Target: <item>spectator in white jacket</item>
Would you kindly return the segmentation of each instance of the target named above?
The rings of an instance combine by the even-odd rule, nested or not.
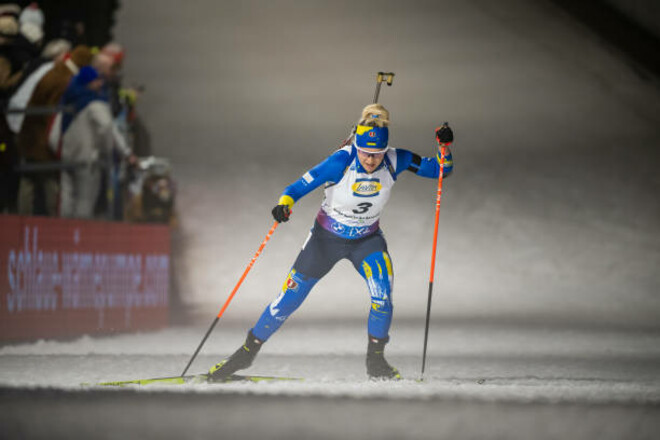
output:
[[[94,208],[101,188],[102,168],[108,163],[113,149],[132,163],[135,159],[125,141],[116,128],[109,103],[103,89],[103,79],[94,68],[88,66],[80,69],[78,74],[72,81],[63,98],[63,105],[73,106],[75,113],[65,114],[62,121],[62,162],[74,165],[70,170],[63,172],[61,177],[60,216],[72,218],[93,218]]]

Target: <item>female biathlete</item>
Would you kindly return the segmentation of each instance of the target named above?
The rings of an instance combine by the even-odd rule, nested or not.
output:
[[[232,355],[209,370],[209,381],[222,381],[235,372],[250,366],[263,344],[303,302],[315,284],[341,259],[347,258],[366,281],[371,297],[371,306],[368,321],[368,346],[366,360],[367,373],[370,378],[389,379],[401,379],[398,370],[388,364],[384,357],[384,346],[388,341],[393,309],[392,301],[393,267],[384,236],[379,226],[379,219],[398,175],[407,170],[423,177],[438,179],[440,155],[433,157],[423,157],[404,149],[393,148],[388,145],[389,112],[380,104],[373,104],[364,108],[351,143],[338,150],[286,188],[271,213],[277,222],[288,222],[293,203],[321,185],[325,185],[323,201],[310,233],[285,281],[281,293],[265,310],[253,328],[249,331],[245,343]],[[444,148],[443,178],[453,170],[452,155],[448,148],[453,139],[452,129],[445,125],[435,132],[440,148]]]

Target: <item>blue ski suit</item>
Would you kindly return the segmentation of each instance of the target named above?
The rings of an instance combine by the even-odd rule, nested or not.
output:
[[[389,148],[380,166],[370,174],[360,164],[355,146],[349,145],[338,150],[286,188],[279,202],[291,205],[301,198],[321,185],[325,185],[324,199],[311,231],[285,280],[279,295],[264,311],[252,330],[253,335],[263,341],[267,340],[303,302],[313,287],[341,259],[348,259],[366,282],[371,298],[371,307],[368,320],[368,335],[381,339],[387,338],[392,318],[393,264],[388,252],[384,235],[379,226],[380,215],[389,198],[390,192],[399,174],[407,170],[426,178],[438,178],[440,170],[440,157],[423,157],[404,149]],[[443,178],[453,171],[453,162],[451,153],[447,147],[443,168]]]

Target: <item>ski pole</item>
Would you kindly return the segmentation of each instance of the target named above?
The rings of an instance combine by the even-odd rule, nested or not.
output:
[[[195,351],[190,360],[181,374],[182,378],[186,373],[219,320],[222,316],[236,293],[262,251],[277,227],[279,223],[276,220],[248,265],[218,314],[213,321],[196,350]]]
[[[440,147],[440,171],[438,179],[435,214],[434,236],[432,250],[432,257],[430,271],[426,317],[422,364],[420,381],[423,379],[425,369],[428,337],[429,330],[432,296],[437,248],[437,243],[439,220],[443,175],[445,152],[445,145],[438,140],[438,143]],[[443,127],[449,126],[448,125],[447,121],[443,125]]]

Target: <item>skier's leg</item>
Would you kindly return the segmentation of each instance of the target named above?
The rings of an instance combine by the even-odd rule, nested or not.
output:
[[[358,270],[367,283],[371,298],[371,306],[368,321],[368,332],[370,336],[381,339],[389,338],[389,329],[391,324],[393,311],[392,296],[393,274],[393,270],[390,258],[387,252],[383,252],[379,251],[369,255],[362,262]]]
[[[252,364],[262,345],[285,321],[302,303],[318,280],[299,273],[293,268],[289,273],[285,281],[280,294],[264,311],[254,327],[249,332],[245,343],[228,358],[215,365],[209,372],[210,381],[221,381],[237,371],[247,368]]]
[[[272,334],[276,332],[291,314],[300,306],[311,290],[318,281],[318,279],[306,276],[305,274],[298,272],[294,268],[289,273],[284,283],[280,294],[264,311],[252,330],[253,333],[256,337],[265,342]]]
[[[384,348],[389,339],[389,330],[392,318],[393,307],[392,300],[393,268],[387,251],[380,251],[369,255],[364,259],[359,269],[360,273],[366,281],[371,295],[371,306],[368,323],[368,346],[366,360],[367,372],[370,378],[400,379],[401,377],[397,369],[391,366],[384,358]]]
[[[318,280],[328,272],[340,257],[337,252],[332,252],[332,246],[328,246],[326,240],[321,239],[311,232],[305,243],[285,281],[280,294],[264,311],[254,327],[249,331],[246,343],[228,358],[215,365],[209,372],[211,381],[222,381],[235,372],[250,366],[263,343],[269,338],[302,303]]]
[[[371,297],[371,305],[368,324],[368,331],[369,335],[377,338],[384,339],[388,337],[393,311],[392,297],[394,273],[391,259],[387,251],[387,245],[382,233],[376,233],[358,243],[348,257],[355,268],[365,280]]]
[[[314,228],[307,238],[283,285],[279,296],[265,309],[260,318],[252,330],[256,337],[266,341],[302,303],[316,283],[331,270],[338,260],[342,258],[344,248],[335,237],[329,237],[327,231]]]
[[[368,323],[368,345],[366,363],[368,375],[372,378],[400,379],[401,377],[397,369],[389,365],[384,356],[384,348],[389,339],[389,329],[391,324],[393,311],[392,296],[394,275],[392,262],[387,250],[386,242],[381,234],[377,234],[367,240],[357,248],[350,258],[354,266],[366,281],[371,297],[371,305]]]

